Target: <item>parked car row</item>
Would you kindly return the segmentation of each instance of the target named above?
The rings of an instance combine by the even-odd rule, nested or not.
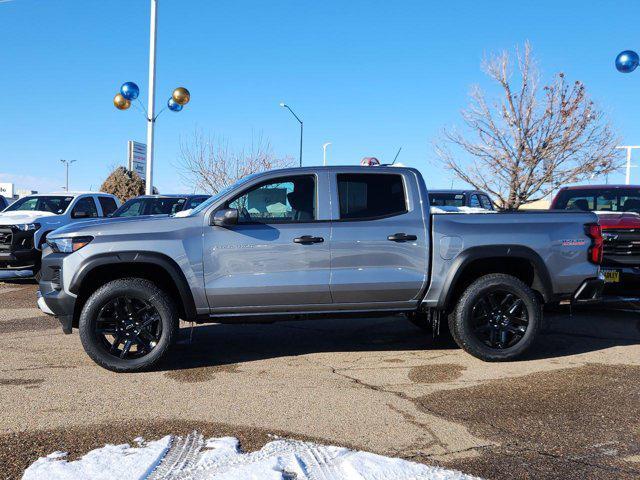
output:
[[[308,167],[272,171],[250,176],[194,207],[175,215],[145,216],[129,222],[126,218],[97,219],[69,224],[49,233],[43,250],[38,305],[44,313],[57,316],[66,334],[78,329],[85,352],[98,364],[113,371],[128,372],[149,368],[164,358],[177,336],[179,319],[197,323],[266,322],[283,319],[331,316],[404,314],[422,328],[435,332],[449,330],[454,340],[469,353],[485,361],[510,360],[526,352],[538,334],[544,304],[558,302],[588,303],[597,299],[604,282],[599,268],[604,244],[595,213],[579,211],[471,213],[432,213],[429,192],[419,171],[407,167],[373,167]],[[167,203],[159,207],[135,207],[144,212],[167,211]]]
[[[192,209],[207,199],[209,195],[157,195],[136,197],[120,205],[118,198],[110,194],[90,192],[63,192],[50,194],[37,194],[26,196],[5,207],[0,214],[0,270],[20,270],[31,269],[36,280],[40,278],[42,249],[49,234],[59,228],[77,222],[99,219],[105,220],[111,217],[133,217],[174,214],[185,209]]]

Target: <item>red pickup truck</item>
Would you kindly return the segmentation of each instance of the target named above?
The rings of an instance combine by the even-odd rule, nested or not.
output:
[[[606,281],[604,295],[616,296],[640,297],[640,185],[585,185],[560,188],[549,209],[593,211],[597,214],[603,231],[604,253],[602,268]]]

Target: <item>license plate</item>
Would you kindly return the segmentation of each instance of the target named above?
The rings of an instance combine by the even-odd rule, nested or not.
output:
[[[605,283],[619,283],[620,281],[620,271],[616,270],[604,270],[603,272],[605,279]]]

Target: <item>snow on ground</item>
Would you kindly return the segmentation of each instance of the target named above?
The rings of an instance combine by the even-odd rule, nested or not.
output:
[[[471,480],[475,478],[459,472],[343,448],[290,440],[276,440],[268,443],[258,452],[242,453],[237,439],[229,437],[206,439],[195,432],[184,438],[170,436],[146,443],[141,439],[136,439],[139,443],[137,447],[126,445],[110,445],[91,451],[78,460],[70,462],[64,459],[65,453],[57,452],[34,462],[24,473],[23,480],[38,480],[113,479],[118,478],[156,480],[186,479],[195,480],[247,480]]]

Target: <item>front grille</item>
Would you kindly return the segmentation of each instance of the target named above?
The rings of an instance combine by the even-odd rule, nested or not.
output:
[[[2,226],[0,229],[0,251],[11,251],[30,250],[34,248],[34,231],[23,231],[11,226]]]
[[[640,230],[636,229],[608,229],[603,230],[604,244],[604,257],[640,257]]]

